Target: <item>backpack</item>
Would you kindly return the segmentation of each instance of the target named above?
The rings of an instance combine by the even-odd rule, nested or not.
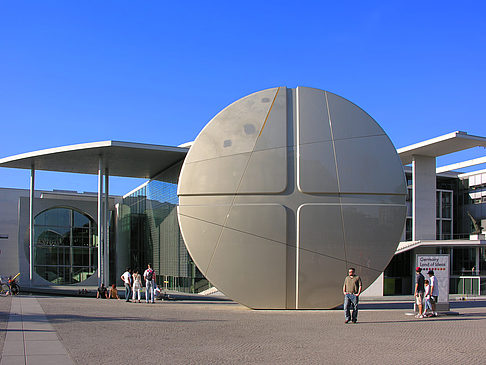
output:
[[[146,277],[146,280],[151,281],[153,278],[153,272],[152,270],[148,270]]]

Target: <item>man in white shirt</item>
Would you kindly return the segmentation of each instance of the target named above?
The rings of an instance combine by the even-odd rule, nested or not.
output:
[[[130,270],[128,267],[125,272],[121,275],[121,278],[124,283],[125,287],[125,294],[126,302],[129,302],[130,300],[131,290],[131,286],[132,280]]]
[[[143,276],[145,280],[146,288],[146,296],[145,294],[146,299],[146,303],[150,303],[148,302],[154,303],[154,291],[155,277],[155,273],[152,269],[150,264],[148,264]]]
[[[434,271],[429,269],[428,274],[428,275],[430,279],[430,290],[431,298],[432,312],[433,316],[437,316],[436,308],[436,304],[438,300],[439,292],[438,281],[436,277],[434,275]]]

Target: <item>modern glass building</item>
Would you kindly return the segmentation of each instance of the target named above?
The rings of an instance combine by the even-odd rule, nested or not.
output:
[[[186,248],[178,225],[177,212],[178,199],[177,192],[177,183],[182,163],[178,163],[123,197],[120,220],[120,235],[129,242],[129,255],[128,266],[136,270],[143,271],[150,262],[156,273],[157,285],[162,286],[167,289],[193,293],[197,293],[207,289],[210,285],[193,262]]]
[[[409,185],[409,194],[407,200],[408,210],[406,228],[399,248],[384,273],[384,295],[407,295],[413,292],[414,271],[416,254],[450,254],[450,294],[473,294],[486,293],[486,246],[475,243],[473,219],[484,230],[486,226],[486,172],[480,171],[465,174],[448,172],[437,174],[436,179],[436,199],[435,203],[436,225],[435,240],[430,240],[418,243],[412,240],[412,187],[411,169],[406,167],[406,174]]]

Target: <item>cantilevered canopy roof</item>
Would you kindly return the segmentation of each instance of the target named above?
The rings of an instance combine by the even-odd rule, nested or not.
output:
[[[445,155],[467,149],[480,146],[486,147],[486,138],[484,137],[469,135],[465,132],[459,131],[451,133],[401,148],[397,150],[403,164],[404,165],[412,163],[413,157],[415,155],[434,157]]]
[[[113,176],[143,178],[152,178],[162,171],[185,158],[188,148],[156,145],[114,141],[102,141],[89,143],[72,145],[29,152],[0,159],[0,167],[30,169],[33,165],[36,170],[90,174],[98,174],[99,158],[103,158],[103,167],[108,169],[109,175]]]

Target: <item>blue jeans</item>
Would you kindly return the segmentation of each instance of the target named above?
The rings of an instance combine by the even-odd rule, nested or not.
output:
[[[125,283],[124,286],[125,284],[125,296],[127,303],[130,299],[131,293],[131,289],[130,284]]]
[[[154,302],[154,282],[153,280],[151,281],[146,281],[146,294],[145,292],[146,299],[147,304],[149,301]]]
[[[353,294],[345,294],[344,302],[344,306],[345,318],[347,321],[351,320],[355,323],[357,321],[359,297]],[[352,318],[350,312],[350,311],[352,307]]]

